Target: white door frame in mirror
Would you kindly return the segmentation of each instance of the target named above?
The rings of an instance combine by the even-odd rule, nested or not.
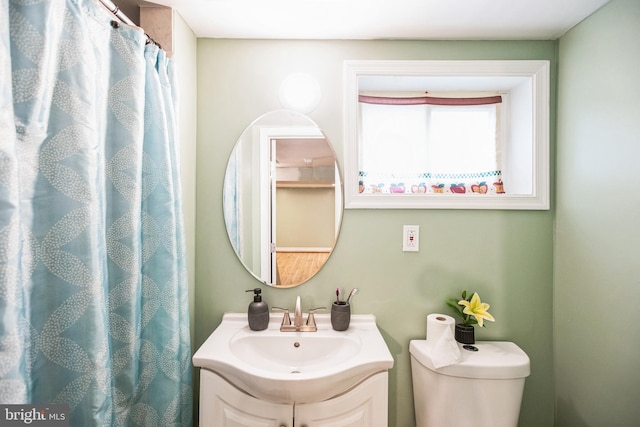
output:
[[[494,209],[549,210],[549,101],[550,93],[549,60],[449,61],[365,61],[356,60],[344,62],[345,168],[345,209],[368,208]],[[486,89],[490,85],[492,90],[511,92],[510,81],[525,81],[526,85],[519,84],[528,105],[525,119],[521,119],[510,112],[512,120],[529,120],[525,138],[530,141],[524,149],[527,159],[525,164],[517,168],[530,171],[530,191],[525,194],[436,194],[432,193],[422,194],[375,194],[359,192],[359,166],[358,137],[359,115],[358,96],[361,81],[375,76],[388,77],[426,77],[431,82],[457,81],[459,85],[464,81],[464,90]],[[519,100],[514,100],[514,93],[509,93],[510,105],[517,105]]]

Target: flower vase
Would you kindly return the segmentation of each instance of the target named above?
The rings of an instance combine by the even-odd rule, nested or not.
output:
[[[467,325],[459,323],[455,325],[455,340],[463,344],[475,344],[475,333],[474,335],[475,330],[473,325]]]

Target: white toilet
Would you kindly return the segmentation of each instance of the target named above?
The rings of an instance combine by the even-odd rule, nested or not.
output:
[[[478,342],[473,346],[477,351],[463,349],[460,343],[462,357],[459,363],[435,369],[431,360],[430,350],[426,340],[411,340],[410,345],[411,365],[417,427],[517,427],[525,379],[530,373],[530,360],[526,353],[515,344],[510,342]]]

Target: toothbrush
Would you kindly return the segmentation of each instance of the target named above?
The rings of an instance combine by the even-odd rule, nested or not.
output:
[[[336,288],[336,303],[338,303],[338,305],[340,301],[339,300],[340,289],[338,288]]]
[[[358,292],[358,288],[353,288],[350,292],[347,298],[346,302],[349,303],[350,298]]]

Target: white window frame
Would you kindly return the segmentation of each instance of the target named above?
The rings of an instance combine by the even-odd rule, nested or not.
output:
[[[549,60],[465,61],[357,61],[344,62],[344,103],[345,209],[373,208],[377,209],[402,208],[435,209],[493,209],[548,210],[550,206],[549,149]],[[376,194],[358,193],[359,173],[358,156],[358,108],[359,78],[370,76],[424,76],[437,79],[460,78],[478,85],[478,90],[486,90],[488,85],[497,85],[492,90],[507,91],[508,107],[503,109],[503,114],[508,115],[507,136],[502,140],[503,158],[503,179],[506,184],[529,189],[506,194],[398,194]],[[501,79],[505,81],[516,78],[527,82],[512,91],[504,87],[499,87]],[[528,141],[517,146],[508,139]]]

